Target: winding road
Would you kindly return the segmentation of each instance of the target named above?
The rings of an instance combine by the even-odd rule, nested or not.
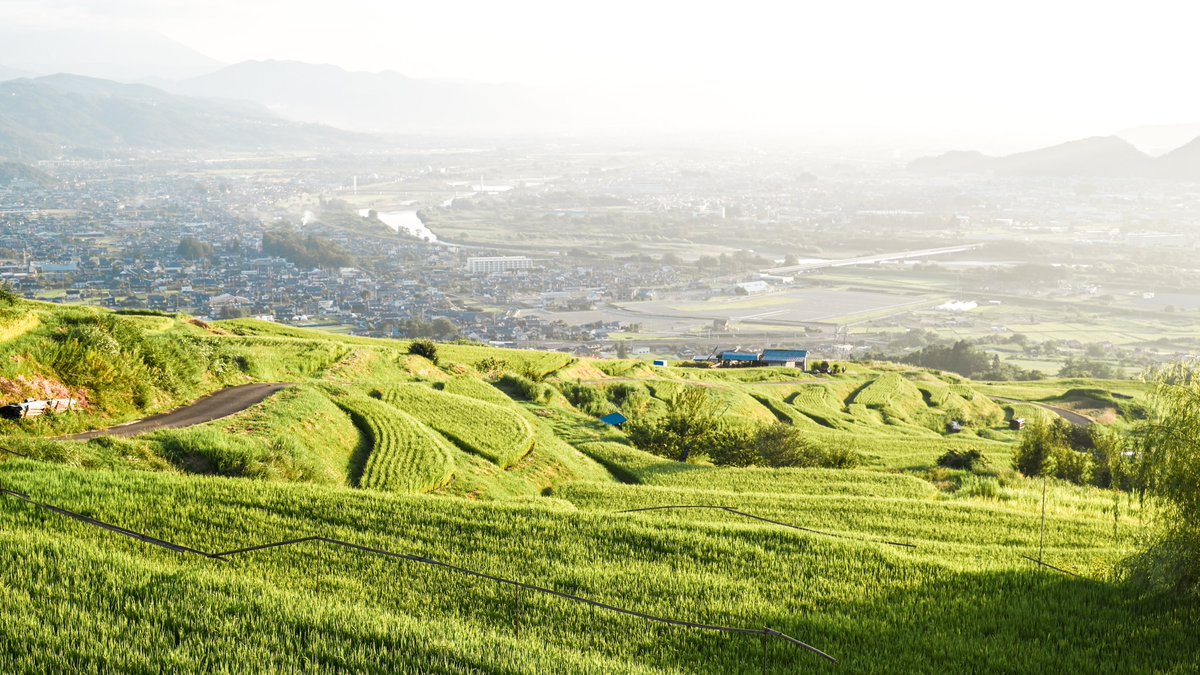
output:
[[[193,403],[159,415],[117,426],[58,438],[54,440],[86,440],[102,436],[113,436],[126,437],[163,429],[184,428],[224,418],[242,411],[266,399],[290,385],[282,383],[256,383],[227,388],[204,397]]]
[[[1076,426],[1086,427],[1095,424],[1095,421],[1081,414],[1071,410],[1034,401],[1029,401],[999,397],[991,397],[994,401],[1013,404],[1025,404],[1037,406],[1055,414]]]

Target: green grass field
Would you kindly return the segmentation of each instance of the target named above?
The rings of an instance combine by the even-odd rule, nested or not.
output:
[[[215,559],[163,548],[0,494],[0,672],[751,673],[1195,672],[1200,662],[1194,643],[1200,608],[1181,599],[1144,594],[1115,575],[1150,530],[1137,499],[1050,481],[1042,533],[1042,485],[1007,470],[1018,433],[1007,429],[1008,418],[1051,414],[1028,401],[1110,413],[1112,425],[1137,419],[1148,392],[1142,385],[1081,380],[977,384],[958,377],[897,366],[852,364],[847,373],[824,377],[783,369],[718,370],[667,367],[463,345],[438,345],[438,364],[408,354],[405,342],[359,338],[243,320],[204,325],[179,316],[118,316],[94,310],[23,303],[0,311],[0,384],[6,397],[68,393],[86,402],[79,414],[1,423],[0,486],[44,503],[210,554],[314,535],[421,558],[421,563],[313,541]],[[687,464],[643,452],[581,404],[638,415],[662,414],[682,387],[702,387],[727,423],[795,425],[814,444],[852,450],[860,461],[854,469],[720,468],[700,456]],[[185,403],[222,386],[257,381],[285,381],[294,385],[235,416],[191,428],[82,443],[49,440],[57,434],[124,422]],[[786,633],[836,657],[837,667],[784,641],[665,625],[455,571],[431,561],[674,620]],[[934,467],[947,449],[980,449],[993,471],[979,476]],[[493,384],[497,370],[540,381],[537,400],[515,400]],[[962,433],[945,433],[949,419],[965,422]],[[1070,575],[1032,563],[1039,556]]]

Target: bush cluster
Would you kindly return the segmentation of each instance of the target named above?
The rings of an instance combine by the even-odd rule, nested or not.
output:
[[[1115,485],[1128,489],[1132,472],[1128,466],[1129,460],[1123,453],[1125,440],[1098,427],[1079,427],[1059,418],[1052,421],[1038,421],[1026,427],[1013,457],[1013,467],[1026,476],[1043,476],[1056,478],[1078,484],[1107,488]]]
[[[409,346],[409,353],[418,356],[425,358],[435,365],[438,365],[438,353],[436,344],[429,340],[422,339],[412,341]]]
[[[535,381],[527,376],[511,373],[507,373],[502,376],[497,385],[500,389],[514,398],[535,403],[546,403],[552,395],[552,391],[549,386]]]
[[[684,462],[703,456],[719,466],[804,467],[848,468],[859,464],[859,456],[845,447],[831,448],[814,444],[798,428],[782,423],[756,424],[735,424],[720,416],[711,401],[707,390],[699,387],[687,387],[678,390],[664,414],[636,418],[626,425],[626,431],[634,445],[653,454]]]
[[[596,387],[580,383],[568,382],[559,382],[557,388],[572,405],[580,411],[593,416],[601,416],[610,413],[613,407],[603,391]]]
[[[963,450],[950,449],[938,459],[937,465],[944,468],[972,471],[978,468],[986,467],[988,462],[979,449],[972,448]]]

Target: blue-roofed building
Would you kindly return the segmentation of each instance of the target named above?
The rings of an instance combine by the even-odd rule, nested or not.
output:
[[[803,370],[807,370],[807,350],[779,349],[767,349],[763,351],[760,360],[764,366],[777,366],[798,368]]]
[[[759,355],[755,353],[731,351],[726,351],[721,353],[719,359],[722,365],[728,366],[730,365],[751,366],[758,365],[759,359]]]

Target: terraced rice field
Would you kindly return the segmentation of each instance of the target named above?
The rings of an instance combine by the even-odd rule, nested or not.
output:
[[[93,471],[21,461],[0,463],[0,483],[41,500],[205,551],[222,551],[315,534],[434,559],[655,615],[732,626],[770,626],[835,655],[843,672],[972,672],[998,664],[1023,672],[1093,671],[1100,662],[1113,672],[1185,672],[1200,666],[1191,639],[1197,610],[1171,601],[1147,606],[1102,574],[1130,546],[1133,520],[1117,542],[1105,513],[1050,510],[1047,559],[1089,578],[1061,575],[1017,557],[1037,551],[1036,507],[939,500],[891,477],[796,475],[779,494],[771,476],[713,471],[704,488],[576,484],[534,502],[496,503],[139,472]],[[58,670],[201,671],[232,663],[260,670],[340,669],[373,672],[789,672],[834,669],[812,655],[784,644],[664,627],[550,597],[521,593],[515,608],[513,589],[420,565],[313,544],[246,554],[228,564],[172,553],[5,498],[0,503],[0,581],[8,599],[0,608],[0,667],[7,672]],[[685,503],[723,504],[815,531],[796,530],[715,510],[616,514],[629,508]],[[837,484],[870,484],[856,496],[841,495]],[[1052,635],[1055,649],[1030,648],[1029,644]]]
[[[1200,609],[1183,597],[1148,595],[1116,574],[1149,533],[1149,514],[1130,496],[1048,481],[1043,535],[1042,483],[1006,472],[1018,433],[1007,429],[1005,414],[1031,417],[1042,409],[1019,403],[999,407],[983,393],[1107,405],[1122,416],[1136,414],[1144,388],[1090,382],[984,385],[926,371],[862,363],[834,377],[765,369],[718,372],[441,344],[438,363],[407,353],[407,343],[332,335],[245,320],[200,325],[179,317],[121,318],[95,310],[32,306],[38,322],[0,344],[0,377],[7,386],[60,386],[83,394],[90,406],[76,417],[31,420],[1,434],[0,550],[0,672],[779,673],[834,671],[835,666],[766,630],[782,632],[833,655],[848,673],[1180,673],[1200,671],[1195,635]],[[659,415],[682,386],[704,387],[727,423],[794,425],[813,444],[852,450],[861,460],[858,469],[723,468],[668,460],[632,447],[626,434],[569,403],[565,381],[606,410],[621,406],[633,415]],[[286,391],[233,417],[191,428],[131,438],[62,443],[48,437],[125,421],[230,385],[259,381],[293,382]],[[551,396],[516,402],[485,380],[476,367],[533,378]],[[980,450],[994,472],[975,476],[934,467],[947,449]],[[961,415],[973,425],[950,436],[938,424]],[[101,379],[76,363],[104,365]],[[665,625],[621,610],[682,622]]]
[[[367,432],[371,445],[358,486],[404,493],[426,493],[437,489],[450,482],[454,471],[454,450],[445,439],[410,415],[376,400],[364,397],[346,399],[342,404],[358,425]]]
[[[502,468],[511,466],[531,451],[534,443],[534,432],[531,424],[519,414],[497,405],[459,395],[435,390],[420,383],[389,388],[381,393],[382,400],[408,413],[453,441],[460,447],[488,459]]]

